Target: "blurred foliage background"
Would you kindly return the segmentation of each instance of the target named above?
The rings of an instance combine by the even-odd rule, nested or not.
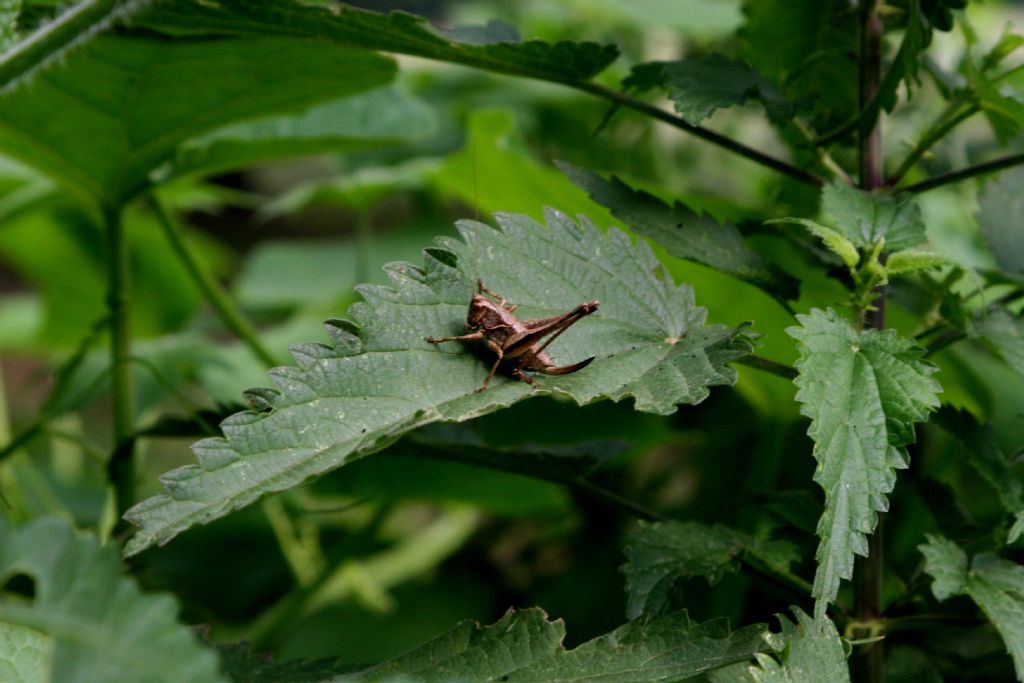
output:
[[[819,193],[677,131],[569,88],[401,56],[397,83],[332,104],[353,126],[347,134],[318,139],[315,116],[306,121],[309,147],[282,150],[277,161],[250,165],[231,155],[231,138],[185,144],[178,161],[223,153],[226,163],[217,175],[187,175],[159,189],[188,241],[258,326],[261,338],[280,364],[289,363],[288,344],[323,339],[322,320],[343,316],[361,282],[386,283],[381,265],[398,259],[418,263],[434,236],[454,234],[453,221],[507,210],[540,218],[544,206],[587,215],[602,226],[622,225],[553,166],[555,159],[617,174],[667,200],[678,198],[721,219],[813,214]],[[354,663],[386,659],[470,617],[490,624],[511,606],[537,606],[566,621],[571,645],[623,623],[622,538],[635,516],[581,489],[460,462],[442,430],[426,431],[317,481],[185,534],[173,543],[133,560],[132,569],[145,588],[179,595],[185,622],[210,624],[213,640],[246,638],[284,658],[338,655]],[[53,512],[109,534],[113,526],[103,467],[110,445],[104,332],[91,332],[106,314],[104,236],[77,199],[15,161],[0,160],[0,444],[28,435],[0,464],[3,513],[21,521]],[[666,516],[746,527],[755,518],[804,545],[812,543],[820,502],[806,430],[788,380],[746,369],[734,388],[717,388],[706,402],[664,418],[637,413],[627,404],[600,403],[581,409],[550,399],[533,400],[471,423],[468,432],[502,457],[574,448],[597,469],[594,480],[622,497]],[[172,249],[150,207],[137,203],[125,216],[132,249],[134,371],[142,436],[139,499],[160,492],[159,474],[193,461],[190,443],[215,431],[218,417],[242,408],[242,390],[267,383],[263,361],[227,334]],[[717,50],[744,55],[744,8],[739,0],[530,0],[442,2],[361,2],[373,10],[404,9],[450,27],[505,21],[524,36],[617,43],[624,55],[598,79],[615,88],[634,63]],[[958,443],[929,426],[916,456],[928,466],[910,471],[935,497],[924,501],[912,486],[896,488],[893,505],[903,511],[889,532],[892,561],[912,574],[919,557],[900,535],[916,537],[956,489],[972,507],[944,512],[980,522],[1000,514],[980,479],[958,459]],[[991,421],[1007,453],[1024,443],[1024,399],[1019,382],[980,348],[968,342],[942,351],[944,400]],[[793,320],[777,302],[753,287],[654,247],[677,281],[691,282],[712,323],[755,321],[764,357],[791,364],[796,355],[783,331]],[[981,243],[975,216],[980,183],[964,182],[919,196],[934,248],[979,269],[992,267],[992,256]],[[683,586],[694,619],[729,616],[735,625],[768,619],[779,604],[804,600],[736,573],[709,587],[703,578]],[[994,151],[989,122],[976,117],[935,148],[925,165],[933,175]],[[753,104],[716,112],[712,128],[779,157],[786,148]],[[943,106],[939,98],[923,96],[885,120],[887,152],[894,154],[915,138],[921,121]],[[1024,24],[1024,4],[972,2],[966,15],[979,36],[998,36],[1007,21]],[[843,298],[839,285],[793,259],[791,266],[804,281],[799,310]],[[912,335],[919,292],[909,283],[892,290],[888,324]],[[948,67],[966,49],[962,32],[938,34],[928,57]],[[53,3],[27,1],[24,21],[47,18]],[[761,246],[786,263],[785,244],[765,234]],[[58,382],[70,383],[57,405],[46,398]],[[56,370],[76,355],[83,359],[69,375]]]

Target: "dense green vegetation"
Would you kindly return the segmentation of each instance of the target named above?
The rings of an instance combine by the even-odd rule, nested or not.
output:
[[[0,680],[13,682],[702,681],[717,683],[1024,680],[1024,476],[1018,459],[1024,440],[1024,39],[1008,22],[1024,20],[1017,4],[960,0],[692,0],[409,3],[410,14],[299,0],[88,0],[0,2],[0,525]],[[428,341],[461,334],[481,282],[505,321],[485,323],[478,335],[527,362],[527,382],[508,358],[481,392],[496,355],[482,342]],[[541,374],[540,340],[508,338],[508,328],[576,310],[568,326],[545,327],[551,366],[588,365],[568,374]]]

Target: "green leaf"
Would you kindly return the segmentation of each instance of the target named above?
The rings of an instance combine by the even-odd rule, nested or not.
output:
[[[574,185],[559,171],[539,162],[531,153],[510,111],[501,109],[479,109],[470,114],[466,121],[467,139],[462,149],[446,158],[435,178],[435,183],[442,193],[487,213],[502,211],[523,213],[540,219],[542,206],[555,206],[568,215],[591,214],[595,207],[584,191]],[[598,217],[596,221],[603,225],[605,221]],[[515,182],[508,182],[508,178],[515,178]]]
[[[783,87],[783,91],[793,102],[808,98],[814,100],[815,128],[825,130],[846,121],[859,107],[857,87],[858,13],[851,12],[848,0],[822,0],[818,2],[794,2],[790,0],[744,0],[742,7],[746,22],[739,32],[739,56],[748,63],[756,65],[768,80]]]
[[[797,607],[792,607],[796,624],[782,615],[778,615],[782,630],[780,635],[771,634],[768,639],[773,643],[774,657],[765,653],[756,654],[759,667],[750,670],[756,683],[841,683],[850,681],[845,649],[833,623],[827,617],[811,618]]]
[[[46,683],[48,670],[47,663],[51,656],[53,641],[43,633],[32,628],[10,624],[0,621],[0,675],[6,683]]]
[[[887,495],[895,484],[896,470],[907,467],[906,445],[914,441],[914,423],[922,421],[938,406],[939,385],[929,376],[936,368],[921,360],[924,350],[892,331],[859,331],[833,311],[813,310],[810,315],[797,316],[802,325],[786,330],[798,343],[800,352],[797,400],[803,403],[802,413],[813,420],[808,433],[815,442],[814,455],[818,463],[813,479],[825,490],[825,508],[817,529],[821,541],[816,555],[818,564],[813,591],[817,618],[823,616],[827,603],[834,600],[841,580],[852,577],[854,555],[867,556],[867,535],[875,529],[877,513],[888,509]]]
[[[699,57],[692,57],[663,64],[662,82],[668,90],[668,95],[675,105],[675,109],[687,122],[696,125],[719,109],[741,104],[749,98],[759,101],[764,105],[770,119],[777,123],[786,121],[796,114],[796,106],[785,98],[776,87],[764,78],[757,70],[741,60],[732,59],[718,53]]]
[[[0,602],[0,623],[34,630],[53,643],[43,648],[40,675],[49,671],[47,680],[105,683],[112,681],[135,681],[142,683],[222,681],[215,652],[201,647],[188,629],[176,622],[177,606],[169,596],[143,596],[133,582],[124,577],[116,549],[112,546],[101,547],[93,536],[76,533],[63,519],[40,518],[14,530],[0,517],[0,586],[16,576],[26,576],[34,582],[34,598],[20,601],[7,593]],[[15,631],[7,630],[6,637],[11,638]]]
[[[488,413],[530,396],[558,393],[581,403],[634,396],[637,409],[668,415],[681,403],[696,403],[708,396],[710,385],[734,383],[736,375],[725,363],[751,351],[749,343],[737,330],[703,324],[707,311],[694,305],[691,287],[674,285],[643,242],[635,245],[618,229],[603,234],[585,218],[578,224],[562,214],[549,209],[546,227],[524,216],[498,215],[499,230],[467,220],[458,224],[464,241],[440,238],[438,247],[428,249],[424,268],[396,262],[386,268],[394,287],[364,286],[360,290],[365,300],[349,310],[355,322],[331,321],[327,327],[336,345],[304,344],[292,348],[297,368],[279,368],[270,372],[278,390],[260,390],[252,395],[267,412],[238,413],[221,424],[226,437],[201,441],[193,447],[200,462],[163,476],[168,493],[142,502],[126,514],[140,529],[125,552],[132,555],[155,543],[163,543],[194,524],[211,521],[270,492],[283,490],[386,446],[406,431],[436,421],[458,421]],[[490,366],[489,354],[479,356],[460,343],[428,344],[423,337],[461,333],[477,277],[521,307],[515,315],[528,318],[556,315],[588,300],[599,299],[600,310],[571,327],[548,351],[562,365],[597,357],[584,371],[561,377],[538,377],[533,384],[497,377],[486,392],[477,392]]]
[[[540,40],[493,42],[478,44],[453,40],[436,30],[423,18],[403,12],[379,13],[339,4],[329,8],[308,6],[292,0],[262,0],[256,3],[245,0],[222,0],[212,3],[201,0],[181,0],[173,4],[158,6],[144,17],[147,26],[175,34],[256,35],[276,34],[319,39],[318,45],[332,42],[373,50],[398,53],[457,63],[497,72],[561,82],[573,83],[594,77],[618,57],[616,46],[585,42],[566,42],[548,43]]]
[[[298,114],[265,118],[231,124],[185,142],[177,150],[167,174],[177,176],[198,173],[210,174],[275,159],[339,151],[364,149],[376,146],[407,144],[422,140],[435,131],[436,119],[432,110],[423,102],[395,88],[378,88],[369,92],[342,98],[323,104],[318,104]]]
[[[1003,508],[1010,514],[1019,514],[1024,512],[1024,483],[1014,469],[1009,458],[1002,452],[994,431],[991,426],[979,424],[976,418],[968,411],[944,405],[935,415],[936,423],[965,446],[964,451],[968,462],[995,491]]]
[[[626,578],[628,596],[627,617],[633,619],[643,616],[655,616],[665,613],[670,608],[673,588],[681,580],[704,575],[710,584],[714,584],[728,571],[736,571],[738,556],[744,552],[751,553],[787,572],[790,563],[796,560],[796,549],[788,543],[780,542],[762,543],[750,535],[721,525],[708,526],[696,523],[671,522],[641,523],[628,538],[625,547],[627,561],[623,568]]]
[[[551,683],[577,681],[639,683],[681,681],[711,670],[748,659],[763,648],[764,626],[754,625],[731,633],[724,619],[694,625],[685,612],[678,612],[646,622],[632,622],[570,650],[563,649],[564,625],[561,621],[550,622],[541,610],[535,609],[510,611],[497,623],[485,628],[468,622],[406,654],[360,673],[335,679],[338,683],[382,681],[402,675],[412,676],[421,681],[465,680]]]
[[[997,85],[985,77],[979,74],[973,84],[977,102],[988,120],[1000,143],[1006,145],[1024,129],[1024,102],[1009,94],[1004,94]]]
[[[1024,213],[1024,194],[1019,190],[1024,184],[1024,168],[1018,168],[1005,172],[986,184],[979,197],[979,208],[978,219],[985,242],[1000,268],[1006,275],[1020,279],[1024,277],[1024,232],[1020,228],[1020,221]]]
[[[970,326],[969,331],[972,336],[979,337],[999,355],[1007,365],[1019,373],[1024,374],[1024,317],[1020,314],[1013,314],[1004,308],[1000,307],[992,307],[981,317],[974,320]]]
[[[856,246],[841,233],[833,229],[809,219],[795,218],[784,218],[765,222],[769,224],[778,223],[792,223],[802,225],[815,236],[822,240],[828,249],[840,257],[848,268],[854,269],[860,261],[860,255]]]
[[[919,547],[926,560],[925,571],[934,578],[932,589],[937,600],[943,601],[955,595],[967,595],[978,605],[1000,634],[1013,660],[1018,680],[1024,680],[1024,567],[989,553],[982,553],[973,557],[969,571],[967,554],[955,543],[940,536],[927,535],[928,543]]]
[[[706,214],[697,214],[678,201],[670,207],[652,195],[632,188],[613,175],[608,180],[591,171],[558,161],[559,168],[577,185],[587,191],[595,202],[610,209],[613,215],[623,221],[636,232],[652,239],[662,245],[674,256],[704,264],[760,287],[779,299],[791,299],[796,297],[796,282],[788,276],[768,266],[760,256],[746,245],[737,228],[729,223],[721,224]]]
[[[956,259],[944,255],[912,249],[905,249],[891,254],[885,264],[885,270],[889,276],[903,275],[935,268],[948,267],[963,267]]]
[[[909,194],[888,195],[867,193],[841,182],[835,182],[823,187],[822,198],[824,211],[833,218],[838,229],[852,242],[859,247],[868,249],[884,238],[884,252],[892,252],[916,246],[926,242],[925,227],[920,209]]]
[[[104,32],[112,20],[107,15],[70,48],[50,58],[0,94],[0,149],[61,181],[91,199],[117,205],[145,187],[148,173],[172,156],[177,145],[187,139],[238,120],[304,109],[315,103],[359,92],[391,81],[396,67],[391,59],[343,45],[284,37],[254,37],[248,40],[167,38],[147,32]],[[161,4],[167,11],[192,5],[186,0]]]

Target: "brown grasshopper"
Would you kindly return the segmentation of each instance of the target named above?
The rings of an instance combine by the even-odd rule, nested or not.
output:
[[[553,361],[544,351],[558,336],[580,319],[598,309],[599,301],[584,302],[567,313],[557,316],[523,321],[513,315],[518,306],[514,304],[509,304],[506,298],[488,289],[478,279],[477,284],[479,293],[472,295],[465,327],[472,332],[463,335],[437,338],[427,336],[425,340],[434,344],[451,341],[469,341],[485,339],[488,347],[498,356],[484,382],[477,392],[485,391],[503,358],[517,358],[521,359],[512,372],[513,376],[532,384],[533,379],[523,372],[528,370],[551,375],[563,375],[578,371],[593,361],[594,357],[564,367],[555,367]],[[542,339],[549,335],[548,339],[541,344]],[[497,301],[492,301],[486,294]]]

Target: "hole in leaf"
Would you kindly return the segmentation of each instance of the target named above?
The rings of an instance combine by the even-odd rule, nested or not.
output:
[[[30,576],[23,573],[12,575],[0,588],[0,594],[5,594],[8,596],[14,596],[28,602],[34,601],[36,594],[36,581]]]

